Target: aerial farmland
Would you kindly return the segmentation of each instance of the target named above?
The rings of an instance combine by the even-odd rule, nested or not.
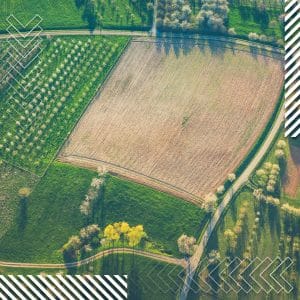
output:
[[[228,48],[221,42],[196,44],[192,45],[178,41],[153,41],[133,40],[118,65],[98,96],[89,107],[67,142],[60,155],[60,159],[83,166],[94,167],[104,165],[108,170],[189,199],[203,198],[206,194],[213,191],[226,180],[227,173],[234,172],[262,131],[274,109],[281,91],[282,81],[282,64],[281,60],[241,49],[233,50]]]
[[[300,98],[296,82],[299,78],[298,48],[286,47],[285,41],[295,42],[299,35],[300,4],[298,0],[57,0],[2,0],[0,6],[0,299],[78,299],[141,300],[272,299],[276,300],[299,299],[300,289],[300,139],[287,137],[286,127],[299,131],[299,123],[290,124],[298,116],[299,100],[291,108],[289,126],[286,121],[287,109],[285,97]],[[288,71],[284,60],[287,56],[292,62]]]

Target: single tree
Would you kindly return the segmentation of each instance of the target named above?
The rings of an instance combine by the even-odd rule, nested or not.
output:
[[[215,211],[217,203],[217,197],[214,193],[210,193],[206,195],[204,201],[205,199],[203,206],[204,210],[208,213],[213,213]]]

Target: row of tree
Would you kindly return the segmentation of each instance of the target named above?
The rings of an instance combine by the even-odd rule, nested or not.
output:
[[[79,253],[87,253],[99,247],[100,245],[105,248],[108,247],[108,248],[113,247],[120,241],[122,241],[122,245],[124,249],[126,243],[130,247],[134,248],[139,245],[142,240],[148,236],[144,230],[143,225],[131,226],[126,222],[115,222],[117,223],[110,224],[105,227],[103,231],[102,231],[97,224],[88,225],[80,230],[79,235],[75,235],[71,236],[66,244],[62,247],[62,251],[66,260],[69,261],[75,261]]]
[[[104,245],[110,245],[114,246],[117,242],[121,240],[124,247],[125,242],[127,242],[129,246],[133,248],[140,244],[140,243],[142,239],[147,237],[147,235],[145,231],[144,230],[143,225],[139,225],[131,227],[129,225],[127,222],[118,222],[116,223],[107,225],[104,230],[103,239],[101,240],[101,244]]]
[[[278,164],[273,164],[270,162],[266,162],[261,169],[257,170],[256,173],[257,182],[259,186],[259,187],[263,189],[264,193],[269,194],[274,194],[279,186],[279,182],[280,176],[279,178],[280,172],[280,168]]]
[[[227,244],[228,254],[231,255],[238,254],[242,253],[244,249],[243,248],[245,244],[247,234],[248,218],[248,212],[249,202],[245,201],[239,210],[236,223],[232,229],[229,228],[224,231],[224,236]],[[236,254],[237,250],[239,250],[238,253],[237,252]]]
[[[223,196],[227,188],[229,188],[233,183],[236,179],[236,175],[233,173],[229,173],[225,182],[225,185],[221,185],[217,188],[216,193],[208,193],[204,198],[203,209],[208,213],[213,213],[215,210],[217,206],[218,201],[218,197],[219,197]],[[226,185],[226,189],[225,187]]]
[[[83,201],[80,206],[80,211],[83,215],[88,216],[92,213],[93,203],[100,197],[103,192],[103,188],[105,183],[107,173],[106,169],[102,167],[98,167],[98,172],[97,177],[94,177],[91,182],[90,186],[84,200]]]

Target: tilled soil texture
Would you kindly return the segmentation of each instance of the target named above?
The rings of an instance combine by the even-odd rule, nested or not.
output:
[[[283,189],[286,194],[291,197],[296,197],[297,193],[300,188],[300,145],[290,145],[290,154],[292,154],[288,157],[287,164],[287,170],[286,175],[284,179]]]
[[[218,43],[185,47],[185,43],[177,44],[173,41],[163,43],[147,41],[133,41],[122,58],[97,99],[91,104],[73,132],[60,154],[60,159],[84,166],[93,167],[104,165],[111,171],[162,190],[173,193],[186,199],[195,200],[214,190],[224,182],[228,173],[233,172],[245,157],[265,127],[274,109],[279,97],[283,82],[282,62],[267,55],[226,48],[222,42]]]

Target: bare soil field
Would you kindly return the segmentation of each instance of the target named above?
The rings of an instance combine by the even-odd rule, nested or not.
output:
[[[287,164],[287,175],[284,181],[283,189],[286,194],[291,197],[296,197],[297,195],[298,190],[300,186],[300,146],[292,145],[290,145],[290,154],[292,154],[288,157]]]
[[[171,42],[162,45],[153,41],[133,41],[125,53],[100,94],[90,105],[60,153],[60,159],[83,166],[96,167],[103,164],[110,171],[165,191],[173,193],[189,200],[197,201],[207,193],[215,190],[226,178],[228,173],[233,172],[249,151],[262,131],[273,111],[281,90],[283,82],[282,62],[273,58],[234,49],[226,49],[221,42],[213,49],[208,46],[178,47]]]

